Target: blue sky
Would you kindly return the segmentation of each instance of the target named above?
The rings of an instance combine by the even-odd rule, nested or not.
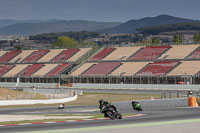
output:
[[[139,18],[155,16],[162,14],[166,14],[174,16],[195,19],[200,19],[200,0],[0,0],[0,19],[14,19],[18,20],[27,19],[52,19],[75,20],[86,20],[103,21],[107,22],[109,21],[113,21],[123,22],[132,19],[139,19]]]

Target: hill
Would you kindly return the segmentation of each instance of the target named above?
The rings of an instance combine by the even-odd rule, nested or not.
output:
[[[155,26],[157,25],[168,24],[185,23],[193,22],[197,22],[197,20],[188,19],[176,17],[171,16],[167,15],[158,15],[160,16],[152,17],[146,17],[141,19],[135,20],[130,20],[122,24],[115,27],[105,29],[101,30],[98,30],[98,32],[105,33],[136,33],[138,28],[147,27]]]
[[[28,20],[17,20],[5,19],[1,19],[0,22],[0,28],[1,28],[11,25],[21,23],[38,23],[45,22],[49,22],[58,21],[56,19],[44,20],[34,20],[36,19]]]
[[[20,23],[11,25],[1,28],[0,29],[0,35],[29,35],[45,33],[60,32],[79,31],[95,31],[101,29],[113,27],[118,25],[122,23],[118,22],[97,22],[93,21],[77,20],[72,20],[68,21],[64,20],[60,20],[51,22],[31,23]]]
[[[146,27],[137,29],[140,34],[149,35],[156,35],[163,32],[167,32],[180,31],[195,30],[193,31],[198,30],[200,30],[200,22],[196,22],[192,23],[187,23],[171,24],[161,25],[149,27]]]

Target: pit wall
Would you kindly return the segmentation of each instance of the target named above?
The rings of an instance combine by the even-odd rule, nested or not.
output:
[[[160,99],[156,100],[158,99],[154,100],[137,100],[139,101],[135,100],[141,104],[142,108],[168,108],[183,107],[188,107],[188,98],[175,98],[173,99]],[[127,109],[129,110],[134,108],[132,108],[132,104],[131,102],[133,101],[129,101],[125,102],[121,102],[115,103],[114,104],[120,111],[120,109],[122,110]]]

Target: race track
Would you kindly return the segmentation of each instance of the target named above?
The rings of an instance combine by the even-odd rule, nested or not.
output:
[[[52,132],[60,132],[73,132],[83,132],[87,132],[92,128],[97,127],[91,131],[94,132],[99,132],[105,129],[106,130],[105,126],[106,127],[110,127],[108,131],[112,132],[116,132],[117,127],[122,126],[121,129],[125,128],[126,129],[130,128],[131,129],[126,132],[131,131],[133,127],[138,129],[139,130],[143,131],[139,127],[139,126],[134,127],[134,124],[144,125],[144,131],[148,131],[150,127],[146,126],[145,127],[145,123],[155,123],[151,126],[155,128],[157,128],[156,124],[159,125],[157,122],[159,122],[161,127],[163,126],[164,129],[167,128],[167,124],[162,124],[162,122],[178,120],[184,121],[182,120],[196,119],[200,119],[200,108],[199,107],[195,108],[185,108],[163,109],[151,109],[145,110],[142,112],[138,112],[130,110],[119,110],[123,113],[131,113],[135,114],[137,113],[141,114],[145,114],[144,116],[128,118],[125,118],[121,120],[112,120],[108,119],[104,120],[98,120],[86,121],[88,120],[83,121],[67,122],[54,123],[42,124],[21,125],[15,126],[0,126],[0,132],[4,133],[7,132],[24,132],[37,131],[34,133],[37,133],[48,130],[52,130]],[[33,113],[53,113],[57,111],[56,107],[45,107],[41,108],[25,108],[19,109],[21,108],[15,109],[0,109],[0,113],[3,114],[21,113],[25,113],[26,115],[26,112]],[[61,113],[79,113],[85,110],[97,109],[97,106],[70,106],[70,112],[68,108]],[[118,132],[122,132],[124,133],[125,130],[118,130]],[[178,126],[182,126],[186,123],[182,123],[181,125]],[[171,124],[172,127],[175,124]],[[184,131],[184,128],[181,129]],[[98,112],[93,112],[96,113]],[[80,129],[85,129],[83,130]],[[107,131],[102,131],[105,132]]]

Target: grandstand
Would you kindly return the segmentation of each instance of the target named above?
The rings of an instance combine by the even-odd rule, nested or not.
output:
[[[21,62],[28,63],[34,63],[38,60],[43,56],[49,52],[49,50],[37,50],[39,51],[35,51]]]
[[[104,58],[103,61],[107,61],[112,60],[110,61],[114,60],[119,61],[117,60],[123,61],[121,60],[126,60],[133,54],[141,48],[142,47],[116,47],[115,50]]]
[[[157,61],[159,62],[154,62],[149,64],[142,70],[136,75],[141,76],[161,76],[166,74],[171,70],[177,65],[180,63],[177,61]]]
[[[65,83],[73,82],[82,83],[128,83],[132,84],[137,83],[161,83],[174,84],[180,81],[188,82],[198,84],[200,83],[199,75],[200,71],[200,45],[178,45],[156,46],[146,46],[124,47],[104,47],[100,49],[95,54],[91,55],[92,48],[78,48],[60,49],[26,50],[0,51],[0,82],[8,82],[15,81],[19,76],[21,82],[52,82],[56,83],[61,81]]]
[[[162,54],[170,48],[170,46],[149,46],[145,47],[139,50],[139,51],[129,58],[130,61],[139,60],[153,60],[158,58]]]
[[[158,58],[161,59],[185,59],[185,58],[199,47],[199,45],[173,45],[175,46],[171,46],[173,47],[171,48],[160,57]]]
[[[122,62],[122,65],[110,74],[110,76],[132,76],[136,74],[140,69],[146,66],[149,62]]]

